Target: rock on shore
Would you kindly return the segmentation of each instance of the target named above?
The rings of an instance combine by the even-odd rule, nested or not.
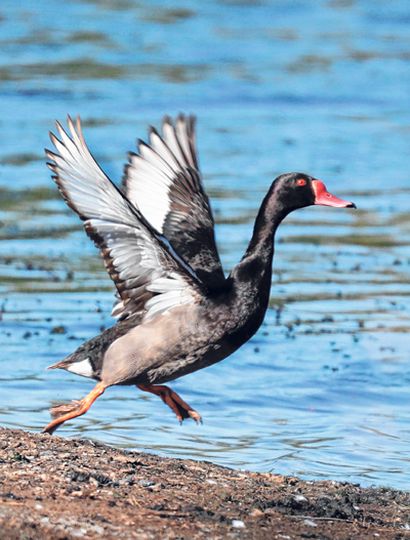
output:
[[[0,536],[3,540],[26,539],[57,540],[77,538],[172,539],[294,539],[305,538],[326,540],[379,538],[383,540],[410,538],[410,494],[388,489],[363,489],[356,485],[329,481],[307,482],[296,478],[231,470],[205,462],[164,458],[137,452],[125,452],[97,443],[81,440],[72,440],[0,428]]]

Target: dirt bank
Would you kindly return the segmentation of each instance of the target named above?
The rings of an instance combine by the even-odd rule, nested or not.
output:
[[[0,428],[0,535],[1,539],[61,539],[82,538],[193,539],[239,538],[268,539],[364,539],[368,538],[393,539],[410,538],[410,494],[386,489],[363,489],[355,485],[329,481],[309,482],[278,475],[242,472],[221,467],[205,462],[162,458],[137,452],[124,452],[104,445],[82,440],[72,440]]]

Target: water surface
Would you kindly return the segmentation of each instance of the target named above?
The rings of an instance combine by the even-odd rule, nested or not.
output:
[[[83,232],[79,220],[62,202],[44,165],[43,150],[54,119],[81,113],[90,147],[113,179],[120,180],[127,150],[133,150],[135,138],[145,136],[147,123],[158,124],[163,113],[196,112],[201,165],[216,217],[218,242],[227,273],[240,258],[250,237],[254,218],[273,177],[284,171],[301,170],[323,179],[334,194],[356,201],[359,211],[318,208],[303,209],[289,217],[278,232],[270,306],[263,327],[251,341],[223,363],[175,382],[172,386],[204,416],[203,427],[187,422],[180,428],[171,412],[155,397],[130,388],[111,388],[85,416],[63,426],[60,435],[88,437],[122,447],[141,449],[167,455],[203,458],[226,465],[257,470],[409,488],[410,397],[409,330],[410,213],[409,154],[410,130],[410,9],[407,2],[340,1],[298,2],[240,1],[198,2],[74,1],[61,6],[50,0],[17,3],[6,1],[0,5],[0,241],[1,371],[0,424],[38,431],[48,420],[48,407],[56,401],[83,397],[91,388],[89,381],[64,372],[46,372],[45,368],[112,323],[113,288],[94,247]]]

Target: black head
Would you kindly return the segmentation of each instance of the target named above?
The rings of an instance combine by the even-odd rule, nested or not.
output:
[[[320,205],[338,207],[349,207],[356,208],[354,203],[340,199],[328,192],[323,182],[303,173],[288,173],[280,175],[276,178],[272,186],[276,201],[281,203],[283,208],[289,212],[296,209],[312,205]]]

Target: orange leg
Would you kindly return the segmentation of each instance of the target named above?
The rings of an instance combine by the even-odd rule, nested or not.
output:
[[[103,382],[99,382],[86,397],[79,401],[75,401],[70,404],[61,405],[53,408],[50,411],[52,415],[57,417],[49,423],[43,430],[43,433],[47,433],[51,434],[62,424],[66,421],[82,415],[86,413],[97,398],[104,392],[107,387]]]
[[[183,420],[190,417],[198,423],[202,423],[202,419],[199,413],[190,407],[178,394],[168,387],[163,385],[147,385],[141,384],[137,386],[140,390],[154,394],[159,396],[165,404],[171,408],[176,415],[179,422],[182,423]]]

